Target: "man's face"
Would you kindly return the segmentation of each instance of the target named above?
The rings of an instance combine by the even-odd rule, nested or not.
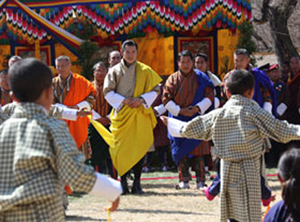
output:
[[[126,45],[125,48],[125,50],[123,52],[123,57],[124,59],[129,65],[134,63],[137,59],[137,56],[138,52],[135,46],[130,46]]]
[[[275,82],[279,79],[281,78],[281,74],[279,69],[273,69],[275,70],[268,71],[267,74],[271,80],[271,81]]]
[[[71,63],[67,60],[58,60],[60,61],[56,61],[56,69],[59,75],[63,78],[67,78],[69,76],[71,68]]]
[[[183,74],[188,74],[193,68],[193,61],[190,56],[181,56],[180,60],[178,62],[178,66],[181,72],[185,73]]]
[[[290,67],[291,71],[293,74],[297,74],[300,70],[300,62],[298,58],[294,57],[292,59],[291,57],[290,63]]]
[[[243,54],[239,55],[235,55],[234,53],[234,60],[235,68],[238,69],[247,69],[248,66],[250,62],[250,58],[246,55]]]
[[[3,90],[7,91],[11,89],[10,88],[8,82],[8,74],[1,74],[0,77],[0,86]]]
[[[118,51],[114,51],[110,54],[109,59],[109,63],[111,68],[112,67],[117,64],[121,61],[121,55]]]
[[[103,82],[108,70],[107,69],[104,65],[97,65],[95,71],[94,69],[94,74],[93,72],[95,80],[100,81],[98,82]]]
[[[198,57],[195,58],[195,68],[203,72],[206,72],[207,70],[207,63],[203,57],[198,56]]]

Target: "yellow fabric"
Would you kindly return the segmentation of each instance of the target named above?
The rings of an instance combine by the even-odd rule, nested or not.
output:
[[[217,44],[218,50],[218,68],[219,72],[218,74],[221,79],[223,79],[224,75],[234,68],[234,66],[233,55],[236,48],[237,42],[238,44],[238,39],[239,35],[238,34],[234,34],[228,29],[220,29],[222,30],[218,30],[218,35],[217,33],[218,39],[218,46]]]
[[[147,33],[145,37],[135,38],[134,39],[137,43],[139,47],[139,51],[137,60],[142,62],[148,65],[160,75],[169,75],[174,73],[174,36],[166,37],[156,31],[154,32]]]
[[[113,110],[110,117],[112,123],[110,128],[114,138],[113,144],[110,147],[110,152],[113,163],[120,176],[124,175],[128,171],[146,154],[153,142],[153,130],[157,122],[153,111],[151,107],[147,109],[142,105],[137,108],[131,108],[125,104],[124,107],[115,116]],[[149,67],[143,63],[137,62],[136,67],[136,85],[134,93],[134,97],[138,97],[143,94],[148,92],[161,81],[161,78]]]

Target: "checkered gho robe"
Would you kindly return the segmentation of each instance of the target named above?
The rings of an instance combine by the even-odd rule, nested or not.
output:
[[[222,159],[221,166],[221,182],[220,221],[225,222],[229,218],[234,219],[240,222],[257,222],[261,221],[261,206],[260,202],[261,196],[260,179],[261,167],[261,159],[263,152],[263,138],[268,137],[277,141],[285,143],[291,140],[300,140],[300,126],[288,124],[286,121],[279,121],[266,111],[260,108],[257,103],[240,95],[233,95],[229,101],[221,108],[213,111],[203,116],[198,117],[189,122],[181,131],[182,136],[189,138],[209,140],[212,139],[215,145],[214,154]]]
[[[83,164],[85,158],[77,149],[75,142],[70,134],[65,122],[46,115],[43,107],[33,103],[20,103],[16,108],[12,116],[0,126],[0,222],[5,221],[23,221],[38,222],[42,221],[57,222],[64,221],[64,213],[61,195],[62,188],[64,184],[69,184],[77,191],[90,192],[95,183],[96,177],[93,168]]]

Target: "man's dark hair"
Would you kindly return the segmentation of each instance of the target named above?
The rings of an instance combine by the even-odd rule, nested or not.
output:
[[[237,50],[233,53],[236,55],[247,55],[245,56],[250,57],[250,55],[247,49],[243,48],[238,48],[240,49],[235,49]]]
[[[249,71],[242,69],[238,69],[240,70],[235,70],[229,74],[228,78],[226,78],[225,82],[226,86],[231,94],[237,94],[244,95],[245,92],[250,89],[254,88],[254,84],[255,82],[254,77]]]
[[[39,60],[32,58],[28,58],[16,62],[8,71],[9,79],[9,85],[15,96],[20,102],[35,102],[41,95],[43,91],[47,88],[52,86],[52,73],[48,66]]]
[[[204,59],[206,63],[207,61],[208,63],[208,56],[206,54],[202,53],[197,53],[195,57],[195,58],[200,57]]]
[[[103,61],[101,61],[97,62],[97,63],[93,65],[93,70],[97,69],[98,66],[103,66],[107,69],[108,69],[106,65]]]
[[[180,61],[181,57],[189,56],[191,59],[192,61],[193,59],[193,55],[190,51],[186,50],[184,50],[180,52],[177,57],[177,61]]]
[[[125,51],[125,47],[128,46],[135,46],[138,51],[138,46],[136,42],[133,40],[127,40],[123,42],[122,47],[122,51],[124,52]]]

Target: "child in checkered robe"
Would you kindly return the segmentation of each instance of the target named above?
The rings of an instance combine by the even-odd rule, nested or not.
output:
[[[61,195],[63,186],[67,184],[71,185],[75,191],[84,192],[95,196],[102,197],[112,202],[111,210],[114,211],[118,206],[119,200],[119,196],[122,192],[120,183],[95,172],[93,168],[84,164],[85,156],[78,151],[75,143],[65,123],[62,121],[47,115],[53,100],[52,79],[52,74],[49,68],[45,64],[38,60],[34,59],[25,59],[16,63],[9,71],[9,82],[15,99],[19,102],[16,106],[15,110],[12,116],[0,126],[0,221],[64,221],[65,219]]]
[[[263,138],[268,137],[280,142],[286,143],[292,140],[300,140],[300,126],[291,124],[285,121],[278,120],[271,114],[258,106],[258,105],[252,98],[254,91],[254,78],[247,70],[236,70],[231,73],[226,81],[226,93],[230,98],[224,106],[205,115],[197,117],[189,122],[184,122],[166,117],[162,117],[171,135],[175,137],[183,137],[195,139],[213,140],[215,145],[214,154],[221,159],[221,165],[220,216],[220,221],[225,222],[229,219],[233,221],[246,222],[248,221],[255,222],[261,221],[261,181],[263,145]]]

